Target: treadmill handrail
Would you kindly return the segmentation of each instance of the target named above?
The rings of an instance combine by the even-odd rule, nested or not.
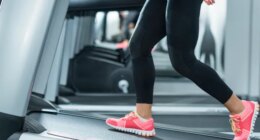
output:
[[[141,8],[142,7],[145,1],[146,0],[70,0],[69,9],[69,11],[88,11],[109,10],[130,9],[139,8]]]

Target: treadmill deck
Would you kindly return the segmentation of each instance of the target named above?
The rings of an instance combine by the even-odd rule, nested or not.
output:
[[[105,124],[105,121],[99,118],[89,117],[77,116],[62,114],[35,113],[31,113],[29,116],[38,121],[50,132],[58,132],[73,136],[77,140],[151,140],[206,140],[215,140],[232,139],[232,137],[225,134],[225,138],[223,137],[214,137],[205,135],[195,134],[194,133],[177,131],[158,128],[156,128],[156,137],[148,138],[141,137],[131,134],[129,134],[117,131],[111,128]]]

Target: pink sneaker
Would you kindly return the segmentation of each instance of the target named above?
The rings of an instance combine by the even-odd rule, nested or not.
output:
[[[255,122],[257,118],[259,109],[259,107],[258,103],[250,101],[242,101],[244,106],[245,106],[245,110],[240,114],[232,115],[230,115],[230,120],[232,129],[235,135],[234,140],[250,140],[250,137],[253,133]]]
[[[117,119],[112,118],[108,118],[106,121],[106,124],[113,128],[118,130],[121,131],[137,134],[138,135],[150,137],[151,136],[155,136],[154,121],[152,118],[148,120],[144,121],[143,121],[137,116],[136,116],[134,112],[128,113],[125,117]]]

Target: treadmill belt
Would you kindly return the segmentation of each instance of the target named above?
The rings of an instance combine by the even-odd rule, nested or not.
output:
[[[41,113],[33,113],[29,116],[40,122],[43,126],[47,128],[48,131],[51,131],[63,133],[70,135],[76,136],[77,139],[84,140],[215,140],[232,139],[232,136],[228,137],[226,134],[226,138],[220,137],[215,137],[203,135],[195,134],[187,132],[183,132],[164,129],[158,128],[156,129],[156,133],[157,133],[156,137],[150,138],[146,138],[142,137],[117,131],[107,126],[104,121],[96,118],[83,117],[77,116],[59,114],[57,115],[53,114]]]
[[[72,104],[92,105],[134,105],[136,101],[136,97],[134,94],[126,95],[115,94],[115,95],[106,94],[96,95],[81,95],[83,94],[76,96],[66,96],[65,98],[69,99],[70,100]],[[191,104],[194,106],[203,104],[207,104],[207,106],[214,105],[220,105],[218,101],[211,97],[207,96],[179,96],[173,96],[161,95],[159,96],[154,96],[154,105],[160,106],[163,105],[167,105],[186,104]]]
[[[166,114],[159,114],[153,113],[153,119],[154,117],[156,123],[177,126],[186,127],[190,128],[194,130],[210,132],[232,132],[229,120],[228,114],[218,112],[220,113],[203,113],[183,114],[176,113]],[[123,116],[129,112],[91,112],[93,114],[106,118],[111,117],[119,118]],[[254,132],[260,132],[260,122],[256,120],[255,128]],[[82,111],[77,113],[84,115],[89,114],[90,112],[86,112]]]
[[[153,114],[153,117],[156,123],[163,124],[174,125],[179,126],[186,127],[202,131],[213,132],[232,132],[231,128],[230,127],[229,119],[227,115],[203,115],[195,114],[191,115],[171,114],[161,114],[163,115],[157,114]],[[127,113],[100,113],[106,117],[113,117],[118,118],[123,116]],[[260,128],[258,124],[256,126],[256,131],[260,130]],[[82,112],[82,114],[87,114],[87,112]]]
[[[220,113],[218,114],[209,114],[205,115],[201,114],[192,114],[188,115],[174,114],[164,114],[160,115],[158,114],[154,114],[153,117],[154,118],[156,122],[163,124],[175,125],[179,126],[188,127],[199,130],[217,132],[232,132],[231,128],[230,127],[229,119],[228,115],[223,115]],[[117,117],[121,117],[126,113],[110,113],[112,114],[106,113],[102,113],[108,117],[114,117],[119,118]],[[255,132],[260,132],[260,122],[258,121],[256,121],[255,128]]]

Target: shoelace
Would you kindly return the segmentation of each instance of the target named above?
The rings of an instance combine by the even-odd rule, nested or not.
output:
[[[241,119],[240,117],[231,117],[230,120],[231,127],[234,133],[237,135],[241,133],[241,129],[239,123],[240,125]]]
[[[132,118],[130,117],[135,117],[135,113],[133,112],[128,113],[130,114],[124,115],[126,116],[121,119],[125,120]]]

